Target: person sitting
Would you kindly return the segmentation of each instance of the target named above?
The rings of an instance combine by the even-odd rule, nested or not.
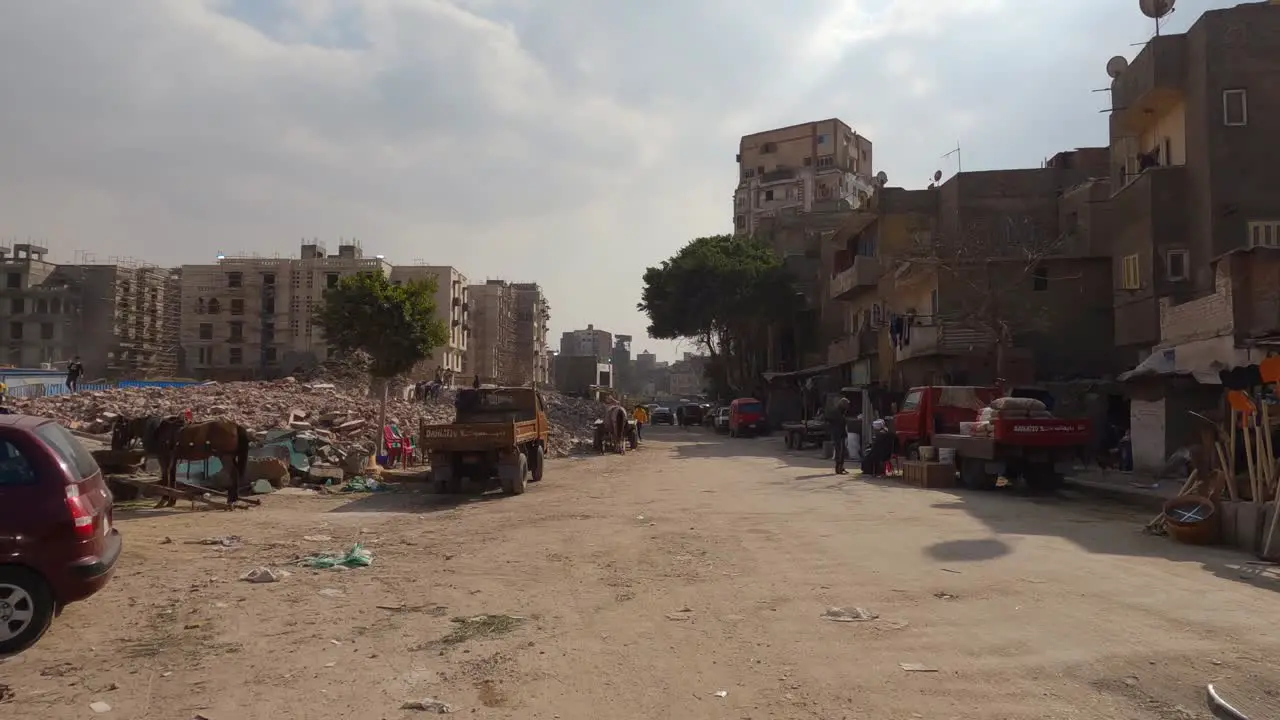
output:
[[[872,422],[872,433],[867,443],[862,462],[862,473],[867,476],[874,477],[880,477],[884,476],[887,464],[892,456],[894,445],[894,435],[889,433],[883,420],[877,419]]]

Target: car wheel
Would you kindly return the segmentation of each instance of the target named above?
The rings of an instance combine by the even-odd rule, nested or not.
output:
[[[16,654],[34,645],[50,627],[55,611],[55,602],[49,587],[42,577],[24,568],[14,567],[0,567],[0,656]]]

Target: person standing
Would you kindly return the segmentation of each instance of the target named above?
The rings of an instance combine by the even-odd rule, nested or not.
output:
[[[827,413],[826,418],[829,440],[833,445],[833,454],[836,474],[848,474],[844,466],[847,454],[847,426],[850,403],[847,398],[841,397]]]
[[[636,423],[636,429],[637,441],[642,440],[642,426],[649,421],[647,410],[643,405],[637,405],[633,411],[632,416]]]
[[[71,393],[78,391],[79,381],[84,371],[80,358],[77,354],[67,366],[66,386]]]

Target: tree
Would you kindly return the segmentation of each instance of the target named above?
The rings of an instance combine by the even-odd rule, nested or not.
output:
[[[437,284],[434,278],[395,285],[382,273],[373,272],[344,277],[335,288],[325,289],[322,305],[315,311],[314,321],[323,331],[327,342],[342,352],[362,351],[371,357],[370,375],[382,385],[379,427],[385,426],[388,380],[409,372],[421,361],[430,357],[433,350],[448,341],[448,328],[438,316],[435,298]]]
[[[713,388],[743,392],[751,389],[764,369],[771,329],[793,320],[804,302],[795,289],[793,278],[770,248],[753,238],[727,235],[695,238],[662,264],[644,272],[642,298],[637,307],[649,316],[648,334],[657,339],[691,339],[709,355],[707,370]]]
[[[993,340],[997,376],[1006,377],[1006,358],[1018,334],[1043,330],[1046,320],[1043,308],[1028,304],[1026,290],[1049,281],[1047,261],[1063,255],[1069,248],[1068,237],[1057,233],[1055,228],[1044,228],[1034,217],[1023,215],[970,221],[952,234],[917,233],[903,262],[932,269],[936,274],[939,286],[954,289],[945,296],[946,306],[938,309],[940,318],[962,327],[981,332]]]

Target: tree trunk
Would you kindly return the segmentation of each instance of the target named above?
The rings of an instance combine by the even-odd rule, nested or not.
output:
[[[386,425],[388,401],[389,379],[385,378],[380,378],[381,394],[377,427],[377,434],[380,450],[384,429]]]

